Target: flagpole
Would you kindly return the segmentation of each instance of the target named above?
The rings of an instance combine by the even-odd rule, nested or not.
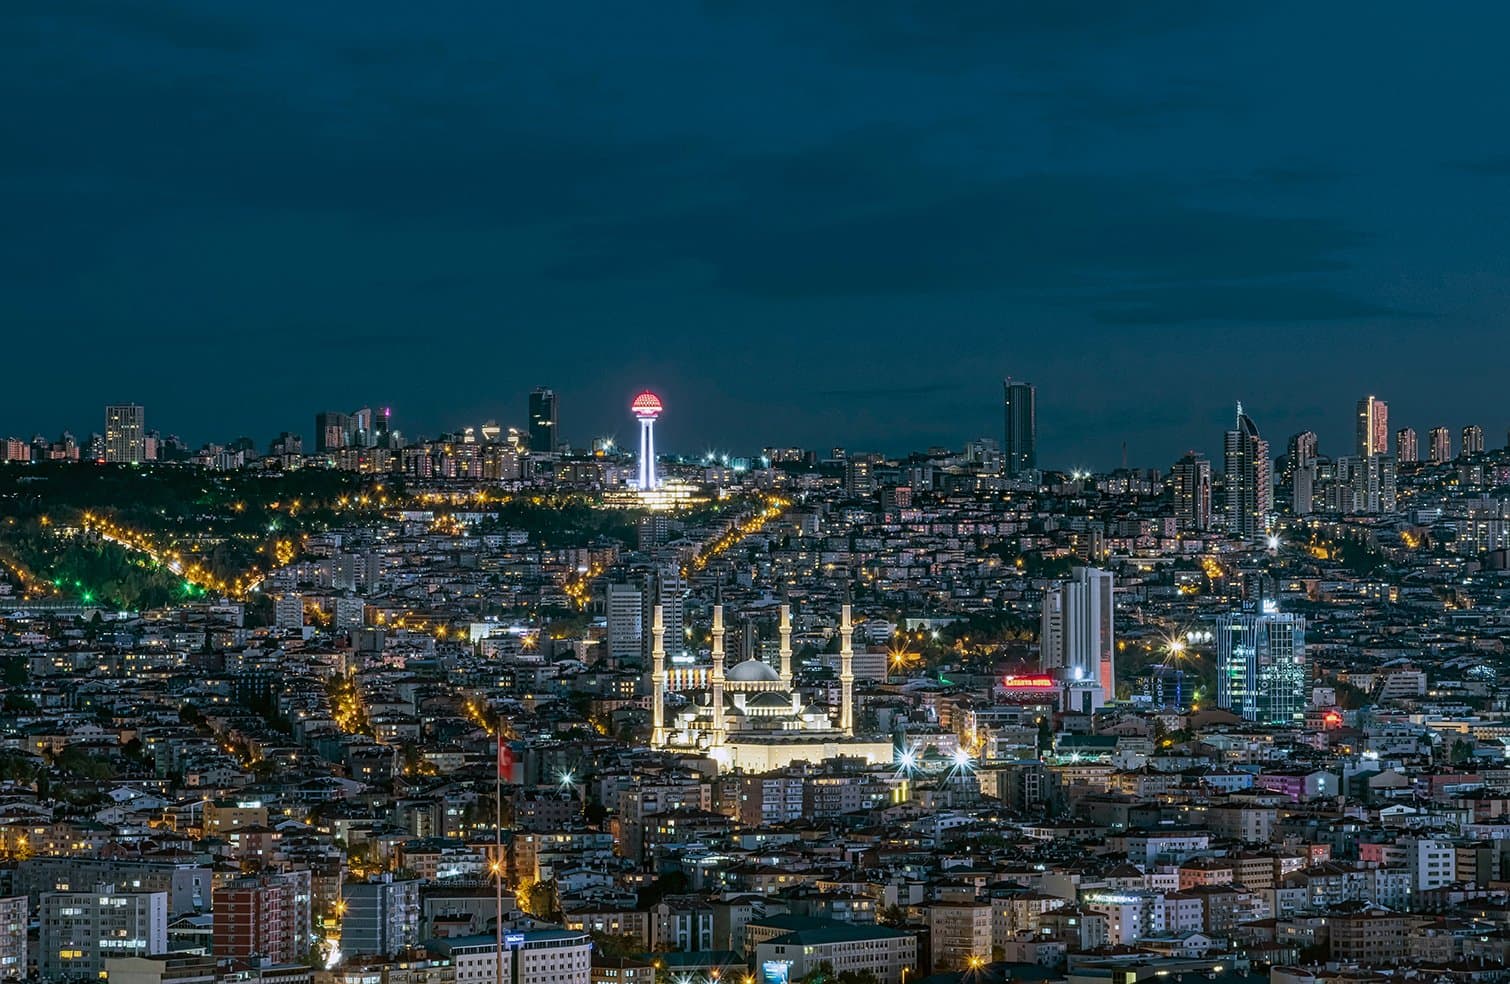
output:
[[[503,966],[502,883],[504,873],[503,854],[501,799],[501,791],[505,761],[503,732],[500,724],[498,731],[498,742],[495,784],[495,927],[496,940],[495,984],[503,984]]]

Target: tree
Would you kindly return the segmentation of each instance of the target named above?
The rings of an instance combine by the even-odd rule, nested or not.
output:
[[[609,958],[623,958],[643,953],[646,948],[643,940],[632,934],[614,934],[603,932],[591,932],[595,950],[602,956]]]
[[[554,920],[559,917],[560,907],[556,881],[552,879],[530,881],[522,885],[515,895],[522,909],[531,915],[544,920]]]
[[[827,961],[823,961],[816,967],[804,975],[796,979],[795,984],[832,984],[835,980],[832,964]]]
[[[1456,765],[1461,765],[1471,761],[1475,748],[1474,743],[1460,738],[1453,741],[1450,747],[1450,761]]]
[[[1051,750],[1053,745],[1053,731],[1049,716],[1045,715],[1038,719],[1038,750],[1040,754],[1044,754]]]

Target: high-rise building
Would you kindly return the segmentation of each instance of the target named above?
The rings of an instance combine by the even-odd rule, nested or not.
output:
[[[529,395],[528,408],[528,423],[530,451],[535,454],[555,453],[559,441],[558,424],[558,404],[557,395],[550,388],[538,387]]]
[[[1406,427],[1396,431],[1396,460],[1398,465],[1412,465],[1419,462],[1418,436],[1414,428]]]
[[[876,462],[869,455],[854,455],[845,460],[845,487],[849,496],[858,497],[870,495],[875,489],[875,479],[874,470]]]
[[[1484,449],[1484,431],[1479,425],[1467,425],[1462,429],[1461,434],[1460,455],[1466,456],[1483,453]]]
[[[1176,520],[1180,531],[1201,532],[1208,530],[1211,524],[1211,496],[1212,474],[1210,461],[1204,456],[1191,451],[1175,463],[1170,474],[1174,495]]]
[[[1310,514],[1313,509],[1313,496],[1318,464],[1318,436],[1312,431],[1303,431],[1291,436],[1288,442],[1281,475],[1281,484],[1289,491],[1291,510],[1294,515],[1301,516]]]
[[[1071,691],[1073,703],[1082,693],[1091,710],[1116,697],[1115,658],[1114,579],[1111,572],[1091,567],[1075,567],[1070,580],[1051,585],[1046,591],[1042,602],[1040,648],[1042,669],[1056,671]]]
[[[1296,517],[1309,515],[1315,510],[1315,492],[1320,462],[1312,460],[1294,471],[1290,481],[1291,511]]]
[[[607,628],[607,654],[610,665],[618,666],[626,662],[637,662],[641,660],[644,635],[643,606],[643,593],[639,587],[625,583],[607,583],[605,591],[605,601]]]
[[[29,900],[26,895],[0,899],[0,981],[18,981],[28,977],[28,952]]]
[[[1240,402],[1237,407],[1236,428],[1225,435],[1226,492],[1228,527],[1233,535],[1251,539],[1264,535],[1272,508],[1273,481],[1268,442],[1260,436],[1255,424],[1243,411]]]
[[[363,407],[349,414],[349,444],[358,447],[371,447],[376,446],[373,410],[369,407]]]
[[[686,655],[686,605],[689,592],[686,580],[682,576],[678,566],[672,564],[646,577],[642,594],[641,625],[647,627],[652,625],[654,607],[658,603],[662,606],[663,644],[667,657],[674,660]],[[651,659],[653,640],[651,631],[642,631],[641,658],[648,665]]]
[[[1329,510],[1344,513],[1375,514],[1390,514],[1396,510],[1397,487],[1396,464],[1393,456],[1381,452],[1368,458],[1345,456],[1338,458],[1334,464],[1331,487],[1327,491]]]
[[[1356,455],[1361,458],[1367,458],[1377,454],[1388,452],[1389,439],[1388,420],[1388,408],[1386,402],[1369,395],[1358,401],[1356,409]]]
[[[1003,467],[1006,475],[1015,477],[1039,468],[1036,450],[1036,388],[1028,383],[1008,378],[1004,382],[1004,441],[1002,449]]]
[[[344,913],[341,925],[340,949],[348,955],[360,954],[393,956],[402,950],[417,945],[419,938],[420,908],[418,879],[397,879],[385,874],[379,881],[345,882],[341,889]]]
[[[162,954],[168,951],[167,931],[168,897],[166,892],[121,892],[111,885],[100,885],[93,891],[55,891],[41,894],[38,968],[43,979],[101,979],[107,958]]]
[[[1450,433],[1447,427],[1440,426],[1431,429],[1429,433],[1429,456],[1431,464],[1440,464],[1446,462],[1452,458]]]
[[[105,462],[136,464],[146,460],[144,408],[139,405],[108,405],[105,410],[105,437],[104,458]]]
[[[1297,470],[1315,462],[1318,457],[1319,444],[1317,435],[1312,431],[1303,431],[1291,436],[1288,442],[1282,475],[1283,482],[1289,483]]]
[[[234,879],[214,889],[213,932],[214,954],[219,959],[246,959],[263,958],[275,963],[297,963],[307,958],[312,930],[311,874],[308,868]]]
[[[1306,625],[1304,617],[1291,613],[1280,613],[1271,601],[1261,600],[1255,610],[1219,616],[1217,630],[1217,705],[1258,724],[1294,725],[1302,720],[1307,697],[1307,678],[1304,634]]]
[[[350,419],[346,413],[327,411],[315,414],[315,447],[317,452],[326,452],[338,450],[347,446],[350,427]]]

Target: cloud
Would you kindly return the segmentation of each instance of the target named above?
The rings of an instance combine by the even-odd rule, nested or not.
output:
[[[221,53],[241,53],[259,43],[265,35],[248,22],[212,13],[213,5],[176,3],[170,0],[15,0],[7,5],[10,24],[33,22],[47,25],[50,30],[94,32],[103,40],[129,39],[186,51],[194,50]]]
[[[1195,322],[1281,322],[1334,321],[1381,317],[1405,317],[1411,314],[1327,287],[1291,284],[1254,284],[1246,285],[1194,285],[1118,291],[1102,295],[1093,315],[1100,323],[1120,325],[1171,325]]]
[[[1497,155],[1477,159],[1454,162],[1450,166],[1457,170],[1471,174],[1487,177],[1501,177],[1510,176],[1510,155]]]
[[[792,153],[705,162],[714,169],[695,180],[708,193],[634,216],[577,223],[569,228],[574,255],[554,268],[561,277],[641,276],[669,266],[702,271],[718,287],[750,294],[786,298],[832,295],[885,295],[967,290],[1088,290],[1151,283],[1226,281],[1346,270],[1348,253],[1366,238],[1341,221],[1322,217],[1287,217],[1190,203],[1179,186],[1160,177],[1088,173],[996,174],[929,162],[906,132],[869,131]]]
[[[1210,19],[1215,9],[1211,5],[1182,0],[1150,4],[1126,0],[1039,3],[1032,0],[973,0],[944,4],[920,0],[828,0],[797,5],[787,12],[788,30],[835,53],[859,62],[931,71],[962,71],[986,64],[1020,60],[1055,61],[1070,51],[1092,51],[1110,44],[1185,29]],[[724,5],[710,3],[704,8],[715,14],[745,15]]]
[[[898,386],[886,386],[882,385],[850,388],[836,388],[816,391],[814,395],[823,398],[831,398],[851,400],[879,400],[899,398],[925,396],[958,391],[958,385],[949,383],[932,383]]]

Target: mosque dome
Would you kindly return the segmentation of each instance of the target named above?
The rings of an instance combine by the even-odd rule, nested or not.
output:
[[[767,663],[757,659],[748,659],[733,666],[727,673],[726,679],[731,682],[750,683],[781,683],[781,678],[777,670],[772,667]]]

